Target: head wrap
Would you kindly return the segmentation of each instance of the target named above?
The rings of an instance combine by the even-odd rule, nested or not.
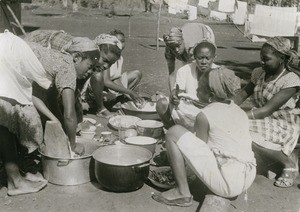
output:
[[[95,51],[99,50],[98,46],[91,40],[89,38],[85,37],[75,37],[73,40],[63,47],[61,51],[64,52],[70,52],[68,53],[77,52],[82,52]]]
[[[194,47],[190,48],[193,50],[192,54],[194,54],[194,51],[197,46],[201,44],[208,43],[212,45],[214,48],[216,53],[217,49],[217,47],[215,43],[212,41],[208,39],[204,39],[194,45]]]
[[[96,44],[96,45],[100,46],[102,44],[107,44],[116,45],[121,51],[122,47],[122,43],[118,40],[116,36],[111,35],[107,34],[101,34],[95,38],[94,41]]]
[[[211,70],[209,73],[209,85],[210,89],[214,92],[217,97],[225,99],[234,95],[237,90],[241,88],[240,83],[240,78],[238,78],[232,70],[227,69],[223,67],[219,67],[221,68]]]
[[[292,49],[291,41],[289,39],[282,37],[272,37],[265,43],[271,46],[277,51],[289,57],[288,58],[287,66],[294,69],[298,69],[299,59],[299,58],[296,51]]]
[[[169,33],[170,34],[164,34],[163,37],[164,41],[168,46],[168,44],[181,43],[183,40],[183,34],[181,29],[177,27],[172,27]]]

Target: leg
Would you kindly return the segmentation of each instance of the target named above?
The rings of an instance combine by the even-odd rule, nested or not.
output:
[[[7,176],[8,186],[8,195],[16,195],[36,192],[40,190],[45,187],[47,183],[46,181],[40,182],[34,182],[26,179],[21,176],[18,165],[17,164],[17,155],[16,138],[9,132],[7,128],[0,126],[0,133],[1,137],[0,144],[0,153],[3,160]]]
[[[103,73],[99,72],[100,73],[95,73],[91,76],[90,83],[94,96],[96,103],[97,107],[97,111],[99,114],[99,112],[103,115],[108,116],[112,114],[104,107],[103,100],[103,96],[104,82]]]
[[[161,119],[164,124],[165,128],[169,128],[175,124],[171,116],[171,112],[169,107],[169,103],[167,99],[166,98],[162,98],[158,100],[156,106],[156,110]]]
[[[142,73],[138,70],[133,70],[135,71],[131,71],[127,72],[128,84],[128,88],[132,90],[137,86],[140,81],[142,77]]]
[[[186,172],[185,167],[184,159],[176,143],[180,138],[184,134],[188,131],[184,128],[178,125],[173,127],[167,132],[166,139],[166,143],[167,153],[173,173],[176,184],[176,187],[162,193],[154,193],[152,197],[156,201],[170,205],[177,206],[188,206],[192,205],[192,196],[189,189]]]

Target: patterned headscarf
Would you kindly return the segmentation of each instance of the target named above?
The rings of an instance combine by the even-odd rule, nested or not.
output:
[[[223,67],[219,67],[221,68],[211,70],[209,73],[209,85],[210,89],[214,92],[217,97],[225,99],[230,97],[234,95],[237,90],[241,88],[240,82],[240,78],[236,76],[234,72],[231,70],[227,69]]]
[[[122,49],[122,43],[118,40],[116,36],[111,35],[107,34],[101,34],[95,38],[94,41],[96,44],[96,45],[100,46],[102,44],[107,44],[116,45],[121,51]]]
[[[172,27],[169,33],[170,34],[164,34],[163,37],[164,41],[167,45],[170,44],[178,43],[180,44],[183,40],[183,34],[181,29],[177,27]]]
[[[99,50],[98,46],[91,40],[89,38],[85,37],[75,37],[73,40],[63,47],[61,51],[64,52],[84,52],[95,51]]]
[[[292,50],[292,46],[290,40],[286,38],[282,37],[275,37],[271,38],[265,43],[271,46],[277,51],[289,57],[289,59],[287,63],[288,67],[296,69],[298,69],[299,59],[296,51]]]

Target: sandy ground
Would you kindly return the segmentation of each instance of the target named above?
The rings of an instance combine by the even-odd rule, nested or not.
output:
[[[151,192],[157,190],[146,183],[141,189],[134,192],[124,193],[115,193],[102,190],[96,182],[75,186],[58,186],[50,184],[39,193],[14,197],[5,196],[5,187],[0,193],[0,211],[125,211],[199,211],[200,206],[196,191],[194,204],[188,208],[169,207],[156,202],[151,199]],[[124,70],[138,69],[143,72],[143,79],[139,90],[146,93],[152,94],[159,90],[168,94],[167,81],[167,67],[164,58],[164,44],[160,42],[160,48],[156,51],[156,18],[155,14],[135,14],[130,20],[131,24],[130,37],[127,37],[127,46],[123,53],[124,59]],[[128,16],[116,16],[108,18],[99,13],[89,13],[88,15],[81,13],[71,15],[64,11],[39,12],[44,16],[33,15],[29,9],[23,12],[23,22],[28,30],[37,27],[44,29],[62,29],[76,36],[85,36],[93,38],[100,33],[108,32],[112,29],[117,28],[129,35],[128,25],[129,21]],[[273,186],[274,180],[270,180],[264,176],[258,175],[254,183],[248,191],[248,198],[243,194],[230,204],[229,211],[287,211],[300,212],[300,182],[299,177],[293,187],[285,189],[281,189]],[[259,49],[262,44],[252,43],[233,25],[221,23],[208,23],[215,33],[218,49],[216,63],[229,66],[245,79],[249,79],[249,74],[253,67],[259,66]],[[188,20],[166,17],[161,17],[160,36],[172,26],[180,26]],[[51,16],[46,15],[55,12],[63,15]],[[197,187],[193,186],[192,190],[197,191]]]

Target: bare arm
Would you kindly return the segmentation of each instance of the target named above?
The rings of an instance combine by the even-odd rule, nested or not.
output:
[[[197,115],[195,122],[194,129],[195,127],[196,136],[205,142],[208,142],[209,128],[209,123],[205,115],[201,112]]]
[[[235,95],[232,99],[237,105],[241,105],[247,98],[253,94],[254,89],[255,85],[251,82],[249,82],[246,86]]]
[[[175,59],[166,59],[169,73],[169,75],[175,71]]]
[[[296,94],[297,90],[296,86],[291,88],[286,88],[281,90],[270,99],[263,107],[255,109],[252,110],[247,112],[248,117],[251,119],[255,118],[256,119],[262,119],[270,115],[276,111],[283,105],[291,98]],[[253,116],[254,114],[254,118]]]
[[[39,111],[49,119],[52,121],[54,121],[59,122],[59,121],[54,115],[47,107],[43,101],[37,97],[33,96],[32,95],[32,100],[34,105],[37,109]]]

